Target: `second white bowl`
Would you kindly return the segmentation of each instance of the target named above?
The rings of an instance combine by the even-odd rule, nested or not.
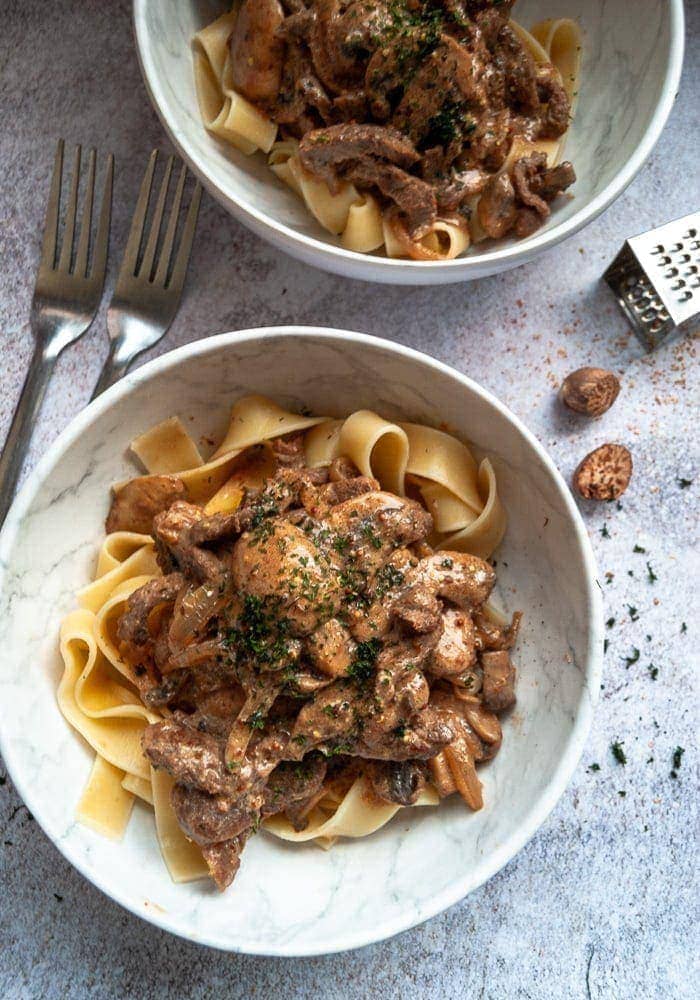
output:
[[[191,47],[193,34],[231,5],[220,0],[133,0],[136,42],[145,82],[154,105],[174,145],[213,196],[252,231],[302,261],[345,276],[374,281],[415,285],[463,281],[494,274],[528,261],[580,229],[611,204],[636,175],[661,133],[677,92],[683,57],[683,0],[635,0],[634,29],[630,29],[630,0],[520,0],[514,15],[526,27],[547,17],[578,18],[583,30],[583,57],[578,108],[566,143],[565,156],[574,162],[578,178],[571,199],[559,199],[547,224],[528,239],[490,244],[449,262],[425,262],[391,259],[344,250],[310,215],[301,201],[272,174],[262,153],[247,157],[209,135],[202,124],[195,91]]]

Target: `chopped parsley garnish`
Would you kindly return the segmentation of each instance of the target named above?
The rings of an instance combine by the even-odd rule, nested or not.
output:
[[[681,766],[682,757],[686,750],[683,747],[677,746],[674,751],[672,760],[673,764],[673,768],[670,773],[671,777],[675,778],[679,777],[677,773]]]
[[[371,523],[364,523],[361,528],[361,532],[364,538],[369,541],[373,548],[380,549],[383,543],[381,537],[377,535]]]
[[[234,627],[229,629],[225,640],[226,645],[235,649],[237,657],[254,659],[258,665],[274,668],[281,667],[288,658],[290,651],[287,637],[288,623],[286,619],[277,616],[261,597],[248,594],[244,600],[243,609]]]
[[[627,758],[620,741],[614,741],[611,745],[610,749],[614,758],[619,764],[624,765],[627,763]]]
[[[630,655],[623,658],[627,668],[628,668],[639,660],[640,656],[640,652],[637,647],[633,647],[632,652]]]
[[[371,639],[364,642],[358,643],[354,660],[350,665],[347,672],[350,677],[360,684],[365,683],[372,675],[381,646],[379,639]]]
[[[266,717],[262,710],[263,709],[258,709],[250,715],[247,720],[247,725],[252,729],[263,729],[265,726]]]
[[[333,549],[340,554],[344,554],[350,548],[350,541],[347,536],[337,535],[333,540],[332,545]]]

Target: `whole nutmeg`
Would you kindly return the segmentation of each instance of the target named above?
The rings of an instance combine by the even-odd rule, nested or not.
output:
[[[589,453],[582,461],[574,473],[573,482],[574,487],[583,498],[606,501],[616,499],[623,494],[629,485],[633,468],[632,457],[628,449],[622,445],[607,443]]]
[[[599,416],[606,412],[614,403],[620,391],[620,383],[615,374],[605,369],[590,367],[583,367],[566,376],[560,391],[560,397],[563,403],[571,410],[593,417]]]

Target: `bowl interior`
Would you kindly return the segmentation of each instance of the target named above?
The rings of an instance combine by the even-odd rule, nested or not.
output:
[[[209,135],[201,123],[195,91],[190,43],[194,33],[231,5],[217,0],[185,0],[175,5],[167,0],[135,0],[136,37],[146,80],[155,103],[176,144],[215,196],[260,234],[313,263],[377,280],[400,280],[397,270],[436,275],[458,269],[462,278],[491,272],[520,260],[526,250],[546,245],[553,231],[569,231],[600,210],[630,180],[634,170],[624,177],[626,166],[638,159],[646,136],[659,111],[669,87],[675,0],[639,0],[634,6],[634,31],[630,31],[630,4],[625,0],[520,0],[515,9],[516,18],[526,27],[549,17],[576,17],[583,27],[583,58],[578,109],[566,143],[565,156],[574,162],[578,178],[571,199],[560,198],[547,225],[525,241],[502,241],[447,264],[394,261],[342,251],[337,238],[325,232],[306,210],[300,199],[271,173],[261,152],[249,158]],[[609,189],[617,180],[619,186],[610,194]]]
[[[227,949],[278,954],[306,954],[333,951],[380,939],[438,912],[493,874],[527,841],[558,798],[579,757],[597,690],[601,619],[592,558],[584,530],[568,491],[540,447],[506,410],[474,384],[430,359],[365,336],[290,329],[217,337],[177,350],[135,372],[80,414],[36,470],[13,509],[0,541],[0,640],[4,653],[0,670],[0,734],[7,765],[30,810],[67,857],[90,879],[134,912],[182,935]],[[451,799],[438,809],[406,811],[370,839],[340,842],[328,854],[311,845],[291,848],[263,833],[249,844],[235,885],[221,897],[204,882],[174,886],[160,858],[151,814],[137,805],[124,842],[113,843],[74,822],[74,812],[91,764],[91,753],[59,715],[55,695],[60,669],[56,636],[61,617],[75,606],[74,592],[90,578],[101,539],[110,483],[135,471],[125,453],[131,439],[154,423],[177,412],[198,435],[222,433],[232,401],[249,390],[265,393],[288,405],[341,416],[364,405],[387,415],[449,426],[493,458],[510,524],[498,558],[498,597],[505,610],[524,610],[524,628],[517,649],[518,707],[504,725],[504,746],[495,760],[481,769],[486,807],[475,815]]]

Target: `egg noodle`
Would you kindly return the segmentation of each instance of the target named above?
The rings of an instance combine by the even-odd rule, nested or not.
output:
[[[428,233],[414,242],[390,214],[384,213],[376,198],[346,182],[340,184],[337,193],[332,193],[325,182],[305,170],[300,161],[298,140],[291,138],[278,139],[278,125],[233,88],[231,57],[228,43],[236,21],[238,8],[236,3],[232,9],[195,34],[193,42],[195,82],[202,121],[209,132],[246,155],[261,151],[268,155],[269,168],[303,200],[308,210],[324,229],[338,238],[341,246],[348,250],[364,253],[383,250],[388,257],[438,261],[453,259],[487,237],[477,217],[478,194],[471,201],[469,222],[457,212],[436,220]],[[576,103],[580,65],[581,37],[578,24],[571,19],[559,18],[538,22],[529,32],[514,21],[508,22],[537,65],[553,64],[571,103],[572,119]],[[561,162],[566,134],[557,139],[538,139],[532,142],[517,136],[499,174],[509,171],[517,160],[539,151],[545,153],[550,167]]]
[[[488,458],[478,463],[460,440],[442,431],[413,423],[392,423],[368,410],[357,411],[344,420],[302,416],[285,410],[264,397],[253,395],[239,399],[232,408],[229,428],[214,454],[206,461],[178,417],[165,420],[132,442],[132,450],[149,474],[176,473],[186,485],[191,500],[204,506],[206,514],[236,510],[247,488],[258,489],[273,468],[239,460],[244,450],[290,433],[304,431],[306,465],[323,468],[339,455],[349,457],[363,474],[376,477],[383,488],[404,496],[407,490],[421,496],[435,523],[432,546],[489,557],[504,535],[506,517],[498,496],[494,471]],[[171,776],[151,768],[140,743],[145,726],[166,716],[147,708],[140,698],[131,668],[120,654],[116,626],[130,593],[160,574],[152,536],[120,531],[107,535],[98,554],[94,580],[77,593],[78,608],[65,617],[59,634],[64,670],[57,693],[60,711],[96,753],[91,773],[77,808],[77,819],[105,836],[118,839],[124,835],[136,797],[153,808],[160,849],[172,878],[179,883],[207,875],[200,849],[183,835],[170,804]],[[282,814],[268,818],[263,825],[273,835],[289,841],[312,841],[329,848],[338,837],[363,837],[384,826],[402,807],[372,797],[362,776],[348,786],[330,784],[311,813],[306,829],[297,832]],[[416,805],[437,805],[439,795],[428,785]]]

